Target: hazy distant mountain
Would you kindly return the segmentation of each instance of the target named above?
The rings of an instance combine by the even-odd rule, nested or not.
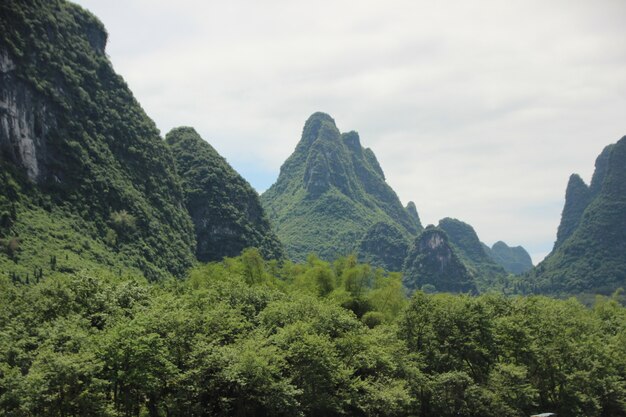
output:
[[[388,257],[391,241],[396,240],[398,231],[407,243],[421,228],[419,221],[402,206],[396,194],[385,181],[384,174],[373,152],[361,146],[357,132],[341,133],[330,116],[323,113],[315,113],[306,121],[301,139],[292,155],[283,164],[277,181],[261,196],[261,200],[289,257],[298,261],[304,260],[309,253],[315,253],[325,260],[361,250],[361,258],[374,260],[390,269],[398,268],[398,262]],[[377,233],[382,233],[380,243],[376,243]],[[374,226],[381,223],[388,226]]]
[[[577,176],[571,176],[568,186],[565,205],[555,247],[551,254],[536,267],[531,276],[537,291],[558,294],[581,293],[587,292],[609,294],[617,288],[626,286],[626,136],[614,144],[605,148],[596,161],[596,169],[589,187]]]
[[[181,127],[172,130],[166,135],[166,140],[174,156],[185,194],[185,204],[195,226],[196,238],[196,257],[203,262],[220,260],[226,256],[238,256],[246,247],[257,247],[266,259],[281,258],[283,254],[282,246],[272,231],[259,201],[258,194],[217,152],[210,144],[203,140],[193,128]]]
[[[533,267],[532,259],[526,250],[522,246],[510,247],[504,242],[498,240],[490,249],[488,246],[483,244],[486,252],[495,262],[501,266],[508,272],[516,275],[520,275],[531,270]]]

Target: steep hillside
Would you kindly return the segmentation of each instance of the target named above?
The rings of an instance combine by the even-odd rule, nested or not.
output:
[[[472,273],[467,268],[465,264],[457,254],[446,232],[436,227],[428,226],[415,241],[408,253],[403,272],[403,283],[410,291],[419,289],[443,292],[462,292],[477,293],[478,289]]]
[[[495,286],[498,280],[504,278],[507,274],[503,267],[494,261],[486,252],[475,231],[472,226],[459,220],[450,218],[443,218],[438,225],[439,229],[445,231],[452,245],[459,256],[466,266],[468,270],[475,278],[478,286],[481,291],[486,290]]]
[[[366,263],[392,271],[401,271],[409,249],[409,243],[400,229],[396,226],[389,223],[379,222],[370,227],[359,243],[358,252],[359,261]]]
[[[240,254],[242,250],[248,247],[257,247],[266,259],[283,257],[282,246],[272,231],[259,201],[258,193],[217,153],[213,147],[201,138],[193,128],[181,127],[172,130],[166,136],[166,140],[175,158],[179,174],[182,178],[186,206],[195,226],[197,246],[196,255],[199,260],[204,262],[220,260],[226,256],[232,257]]]
[[[96,257],[109,259],[118,267],[129,265],[139,268],[150,279],[182,274],[192,263],[194,242],[192,223],[183,206],[183,195],[172,157],[153,122],[147,117],[120,76],[115,73],[105,53],[107,34],[103,26],[95,17],[78,6],[59,0],[44,1],[8,1],[0,3],[0,162],[2,173],[0,188],[6,190],[0,203],[3,220],[2,236],[7,249],[10,241],[20,242],[18,249],[4,252],[30,254],[37,245],[46,248],[24,265],[19,263],[14,267],[49,268],[49,258],[68,259],[78,250],[62,243],[57,246],[46,245],[48,232],[35,232],[30,223],[34,216],[43,231],[52,230],[48,225],[68,224],[68,237],[57,241],[75,240],[84,242],[80,249],[86,259]],[[78,228],[71,225],[85,223]]]
[[[396,194],[386,182],[383,172],[373,152],[361,146],[358,134],[354,132],[341,134],[330,115],[315,112],[305,123],[301,139],[294,152],[285,162],[281,168],[278,180],[260,198],[280,240],[284,243],[289,257],[298,261],[304,260],[308,253],[314,252],[324,259],[331,259],[356,251],[365,234],[375,224],[381,222],[394,225],[408,241],[420,228],[401,204]],[[379,247],[375,245],[366,245],[371,248]],[[372,255],[384,259],[382,255]]]
[[[414,202],[410,201],[405,208],[409,216],[412,220],[414,225],[416,226],[419,231],[423,230],[423,227]]]
[[[504,242],[498,241],[490,248],[484,244],[484,247],[486,252],[497,264],[501,266],[509,273],[520,275],[530,271],[533,267],[532,259],[526,250],[522,246],[510,247]]]
[[[598,158],[594,175],[587,193],[581,191],[585,185],[576,179],[571,180],[561,226],[559,228],[559,239],[553,251],[532,273],[533,291],[544,292],[552,294],[595,293],[608,294],[620,287],[626,287],[626,136],[615,144],[606,148]],[[588,195],[589,201],[585,204],[584,198]]]

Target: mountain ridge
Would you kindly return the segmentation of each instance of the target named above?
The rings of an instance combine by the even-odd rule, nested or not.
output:
[[[302,262],[311,251],[317,254],[323,259],[330,259],[356,251],[367,230],[377,223],[382,222],[397,226],[407,240],[419,231],[419,226],[401,204],[396,194],[385,181],[384,173],[373,152],[361,145],[359,134],[353,131],[341,134],[333,118],[324,113],[318,112],[310,116],[305,123],[301,138],[294,151],[281,166],[279,177],[273,185],[261,195],[261,201],[279,237],[285,245],[287,253],[294,260]]]
[[[596,167],[590,186],[572,176],[574,185],[568,187],[561,225],[559,227],[561,239],[550,254],[531,272],[530,278],[537,291],[555,295],[585,293],[609,294],[621,287],[626,287],[626,263],[623,258],[626,251],[626,135],[616,143],[606,147],[596,160]],[[587,190],[581,194],[589,200],[584,200],[573,189]]]

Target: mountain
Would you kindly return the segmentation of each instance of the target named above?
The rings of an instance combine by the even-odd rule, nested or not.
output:
[[[217,152],[210,144],[203,140],[193,128],[181,127],[171,130],[166,136],[166,141],[174,156],[178,171],[181,177],[185,196],[185,204],[194,224],[197,244],[196,249],[196,258],[204,262],[220,260],[227,256],[231,257],[239,255],[246,247],[257,247],[266,259],[277,259],[283,256],[282,246],[273,232],[261,206],[257,193]]]
[[[578,174],[572,174],[568,182],[565,198],[565,203],[557,233],[557,239],[555,243],[555,248],[560,246],[569,238],[579,225],[585,210],[592,199],[591,190]]]
[[[363,254],[364,258],[385,260],[389,242],[380,244],[372,243],[378,232],[383,232],[382,241],[397,239],[393,236],[398,230],[407,242],[422,228],[401,204],[396,194],[386,182],[384,174],[373,152],[361,146],[359,135],[355,132],[341,133],[330,116],[323,113],[315,113],[306,121],[301,138],[293,153],[282,166],[277,181],[261,196],[261,200],[280,240],[284,243],[287,254],[292,260],[301,261],[312,252],[328,260],[357,251],[360,246],[364,249],[383,252]],[[385,266],[392,269],[397,267],[397,263],[384,261]],[[396,231],[384,226],[374,227],[378,223],[390,224]],[[361,242],[369,231],[365,245]]]
[[[390,223],[378,222],[368,229],[366,233],[360,242],[358,247],[359,261],[366,263],[392,271],[401,271],[409,248],[409,243],[406,237],[398,227]]]
[[[504,268],[506,272],[511,273],[516,275],[520,275],[530,271],[533,267],[532,259],[526,250],[522,246],[510,247],[504,242],[498,241],[490,248],[484,244],[484,247],[486,252],[496,263]]]
[[[498,279],[506,276],[507,274],[503,267],[493,260],[485,250],[476,233],[472,226],[459,220],[451,218],[445,218],[439,221],[438,228],[446,232],[450,242],[470,273],[476,278],[477,285],[481,291],[493,287]]]
[[[441,292],[452,292],[475,293],[479,292],[473,276],[457,253],[446,232],[439,228],[429,225],[415,240],[409,251],[404,265],[403,276],[403,284],[410,290],[435,290]]]
[[[592,293],[609,294],[619,287],[626,287],[626,136],[614,144],[605,148],[596,161],[596,168],[589,187],[578,176],[572,176],[568,185],[564,210],[555,248],[544,261],[539,264],[531,274],[534,291],[555,294]]]
[[[103,257],[119,267],[126,266],[138,267],[148,278],[157,279],[171,274],[182,275],[192,263],[194,243],[192,223],[183,205],[183,194],[172,156],[155,125],[146,115],[121,77],[116,74],[105,53],[107,32],[97,18],[77,5],[58,0],[44,1],[9,1],[0,3],[0,22],[2,29],[0,45],[0,146],[3,188],[12,190],[4,197],[1,211],[8,215],[3,234],[5,241],[20,241],[21,260],[46,269],[50,257],[69,258],[80,251],[85,259]],[[62,225],[66,237],[52,236],[49,231]],[[38,246],[45,248],[43,252],[33,251]]]
[[[410,201],[405,208],[414,225],[416,226],[419,231],[423,230],[423,227],[414,202]]]

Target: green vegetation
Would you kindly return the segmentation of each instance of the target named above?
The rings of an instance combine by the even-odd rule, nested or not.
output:
[[[381,222],[375,224],[366,232],[359,245],[358,252],[360,261],[377,267],[386,268],[393,271],[401,271],[409,249],[409,245],[405,237],[397,227],[392,224]]]
[[[300,143],[281,169],[280,178],[261,198],[295,262],[284,259],[281,245],[270,229],[255,191],[191,127],[170,131],[165,142],[104,55],[107,35],[98,19],[74,4],[58,0],[29,0],[0,2],[0,44],[2,104],[0,138],[0,416],[53,416],[154,417],[167,416],[311,416],[516,417],[547,410],[566,416],[626,417],[626,309],[619,303],[625,296],[615,289],[626,284],[626,137],[602,152],[590,188],[577,177],[571,179],[555,252],[530,275],[505,279],[500,263],[525,263],[517,249],[498,244],[486,251],[471,226],[451,218],[423,230],[414,203],[402,207],[371,150],[362,148],[356,132],[340,133],[331,117],[317,112],[306,122]],[[543,292],[559,295],[597,291],[612,296],[580,301],[506,295]],[[217,262],[194,266],[194,247],[198,258]]]
[[[5,237],[27,232],[30,225],[25,221],[30,217],[37,217],[40,224],[79,222],[79,234],[87,234],[83,239],[97,243],[87,257],[100,256],[105,249],[98,246],[104,243],[111,254],[119,253],[152,280],[183,274],[192,265],[195,242],[192,223],[182,204],[183,195],[172,157],[153,122],[147,117],[122,79],[114,71],[104,52],[107,36],[105,29],[96,18],[78,6],[61,0],[3,1],[0,5],[0,25],[2,29],[0,53],[12,63],[0,75],[0,83],[8,108],[0,114],[3,125],[12,129],[0,129],[3,162],[0,189],[10,189],[10,194],[4,194],[0,213]],[[45,242],[36,235],[20,235],[22,250],[31,251]],[[13,151],[26,147],[32,150],[31,159]],[[11,201],[6,211],[6,195]],[[11,210],[19,215],[13,220]]]
[[[309,253],[315,253],[328,261],[357,251],[360,243],[367,231],[380,222],[392,225],[399,230],[407,243],[421,230],[421,226],[401,204],[393,190],[386,184],[383,172],[371,150],[362,148],[357,132],[340,133],[331,117],[322,113],[315,113],[306,122],[301,139],[294,152],[282,165],[278,181],[260,197],[278,236],[285,245],[288,257],[296,261],[303,261]],[[386,269],[397,269],[397,264],[385,264]],[[384,254],[376,254],[377,259],[387,262]]]
[[[441,229],[429,225],[416,240],[410,249],[405,262],[403,272],[404,276],[403,281],[405,286],[410,290],[422,290],[428,292],[438,291],[443,292],[456,292],[477,294],[478,290],[475,278],[470,272],[463,261],[459,257],[451,244],[447,234]]]
[[[507,273],[504,269],[487,254],[474,229],[468,224],[456,219],[449,218],[445,218],[439,221],[438,227],[446,233],[453,248],[470,273],[473,277],[479,291],[482,292],[495,289],[501,289],[504,284]]]
[[[305,264],[266,262],[254,248],[237,257],[191,269],[187,279],[150,284],[143,279],[86,272],[48,276],[36,283],[12,282],[9,276],[0,275],[0,414],[10,416],[376,416],[526,416],[539,411],[551,411],[570,416],[626,416],[626,309],[611,299],[599,299],[591,310],[574,300],[562,301],[540,297],[518,298],[490,295],[477,297],[416,293],[409,301],[404,296],[399,276],[356,263],[354,257],[340,258],[331,264],[310,256]]]
[[[412,201],[410,201],[405,208],[410,218],[411,219],[418,230],[422,230],[423,228],[420,218],[417,211],[415,203]]]
[[[261,206],[256,191],[205,141],[197,133],[193,128],[183,127],[171,130],[166,136],[166,140],[174,156],[178,172],[182,179],[186,206],[194,224],[197,244],[196,257],[203,262],[220,260],[226,256],[236,256],[248,247],[258,247],[265,258],[281,258],[283,254],[282,246],[272,231]]]
[[[559,227],[557,233],[557,239],[555,243],[555,248],[561,246],[566,239],[569,238],[579,225],[585,210],[588,206],[592,198],[590,190],[578,174],[573,174],[569,179],[566,191],[565,202]]]
[[[624,256],[626,249],[626,136],[615,144],[606,148],[596,161],[596,169],[588,193],[590,198],[577,222],[574,214],[582,211],[577,207],[585,203],[576,201],[580,194],[572,191],[587,185],[574,181],[575,187],[570,183],[559,238],[565,239],[557,244],[552,253],[534,270],[526,280],[520,283],[520,290],[524,293],[544,293],[557,295],[576,294],[612,294],[616,289],[626,287],[626,264]]]

